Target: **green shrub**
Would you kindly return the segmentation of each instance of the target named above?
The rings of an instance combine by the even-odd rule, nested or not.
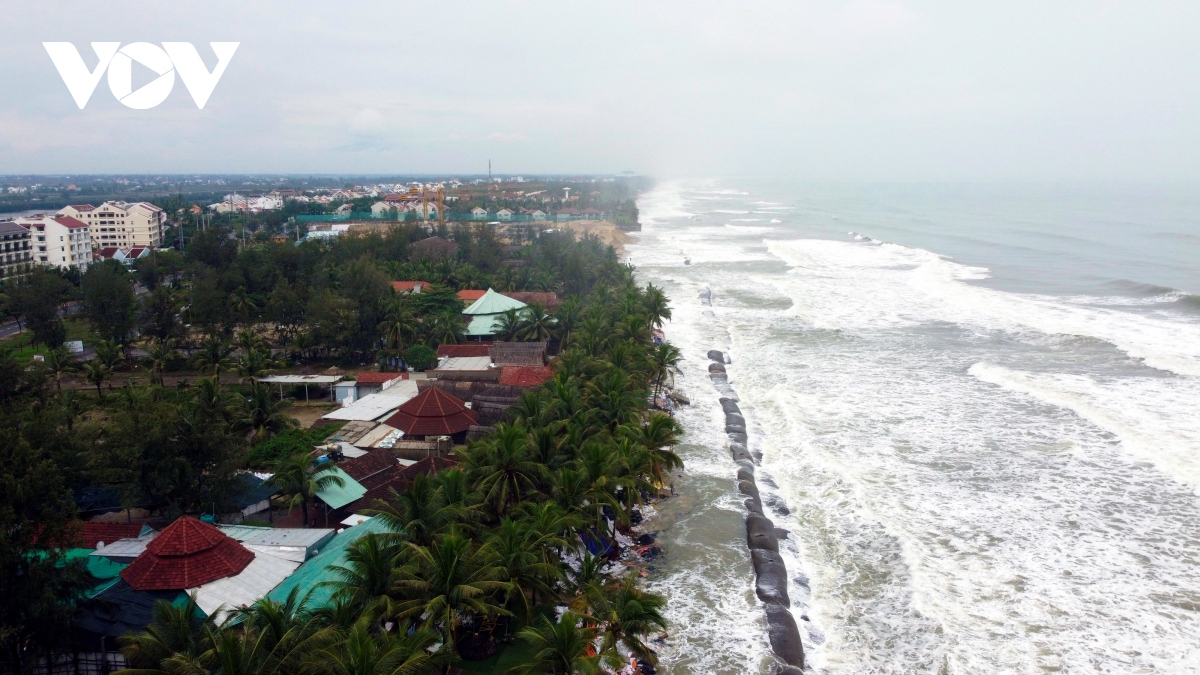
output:
[[[437,365],[437,356],[435,351],[431,348],[422,344],[417,344],[409,348],[405,354],[405,360],[412,369],[419,371],[424,371]]]
[[[300,451],[308,452],[323,441],[342,425],[328,425],[313,429],[289,429],[259,443],[250,450],[248,461],[251,468],[256,469],[267,469],[277,460]]]

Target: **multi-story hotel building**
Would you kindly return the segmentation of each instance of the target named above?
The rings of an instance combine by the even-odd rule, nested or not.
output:
[[[42,265],[64,268],[75,266],[82,272],[86,270],[92,259],[92,250],[90,228],[86,223],[69,216],[46,216],[41,214],[31,217],[17,218],[14,222],[30,231],[31,239],[32,261]]]
[[[31,236],[30,232],[23,227],[11,221],[0,222],[0,280],[6,281],[24,276],[30,270],[32,263],[30,244]]]
[[[97,248],[159,247],[162,241],[165,216],[163,210],[152,204],[144,202],[132,203],[109,201],[98,206],[86,205],[70,205],[59,211],[57,215],[71,217],[87,224],[90,229],[92,245]]]

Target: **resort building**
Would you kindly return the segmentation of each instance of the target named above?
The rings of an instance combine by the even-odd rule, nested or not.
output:
[[[526,303],[520,301],[499,293],[489,288],[486,293],[462,312],[471,319],[466,330],[468,337],[479,339],[491,339],[498,330],[496,325],[499,318],[508,310],[521,310],[527,307]]]
[[[166,212],[156,206],[146,202],[133,203],[110,201],[96,207],[87,204],[67,206],[58,212],[57,216],[74,218],[89,225],[92,246],[101,248],[112,247],[161,247]]]
[[[39,214],[31,217],[19,218],[14,221],[29,231],[31,236],[32,261],[41,265],[59,268],[75,267],[84,273],[92,259],[92,247],[89,225],[77,219],[69,216],[53,217]]]
[[[0,222],[0,280],[5,281],[23,276],[30,270],[33,264],[31,246],[31,233],[24,227],[12,221]]]

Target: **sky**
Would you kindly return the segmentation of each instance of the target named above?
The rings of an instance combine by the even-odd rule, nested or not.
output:
[[[1200,2],[1023,0],[962,2],[884,0],[515,2],[499,1],[280,2],[7,0],[0,28],[0,173],[484,173],[489,159],[501,174],[606,173],[628,170],[659,177],[770,175],[834,181],[1082,181],[1195,182],[1200,173]],[[147,111],[125,108],[102,79],[84,110],[78,109],[42,44],[46,41],[75,43],[89,68],[97,63],[89,42],[193,42],[210,69],[216,62],[209,41],[241,43],[206,106],[198,110],[179,78],[166,102]],[[135,69],[133,88],[151,79]]]

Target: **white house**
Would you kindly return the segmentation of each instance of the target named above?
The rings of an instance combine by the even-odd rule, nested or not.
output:
[[[395,202],[380,201],[373,204],[371,210],[373,216],[379,218],[393,216],[406,210],[402,205]]]
[[[40,214],[32,217],[18,218],[15,222],[30,231],[32,256],[33,261],[42,265],[60,268],[76,267],[84,273],[92,259],[92,245],[89,225],[76,218],[65,216],[52,217]]]
[[[529,214],[533,220],[546,220],[547,214],[539,209],[533,211]]]
[[[496,214],[497,219],[505,221],[512,219],[514,212],[506,208],[501,208]]]
[[[338,207],[335,212],[338,215],[349,215],[353,212],[353,208],[352,204],[348,203],[344,203]]]
[[[487,210],[480,207],[475,207],[471,212],[471,218],[474,220],[486,220],[488,215]]]

